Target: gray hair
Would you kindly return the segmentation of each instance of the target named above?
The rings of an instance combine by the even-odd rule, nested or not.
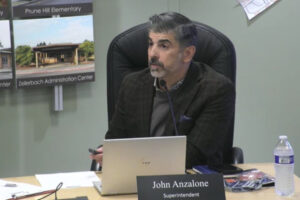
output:
[[[156,33],[164,33],[173,32],[175,36],[175,38],[179,43],[181,47],[187,47],[192,45],[196,46],[196,42],[197,32],[196,28],[192,21],[183,15],[180,14],[175,12],[167,12],[157,15],[153,15],[153,16],[149,18],[150,24],[149,31],[152,31]]]

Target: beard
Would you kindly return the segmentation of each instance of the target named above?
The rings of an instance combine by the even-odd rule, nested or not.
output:
[[[156,78],[160,78],[164,77],[167,73],[166,69],[165,68],[163,63],[159,61],[156,57],[154,57],[149,60],[149,65],[148,63],[150,71],[152,77]],[[152,65],[155,65],[155,67],[152,67]]]
[[[150,72],[152,77],[162,79],[160,78],[166,77],[164,76],[168,73],[162,68],[156,69],[151,69],[150,67]]]

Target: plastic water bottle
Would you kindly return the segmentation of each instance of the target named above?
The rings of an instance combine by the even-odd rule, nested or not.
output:
[[[283,196],[288,196],[293,194],[294,192],[294,153],[292,147],[288,141],[287,136],[283,135],[279,136],[279,140],[274,150],[275,164],[274,163],[275,169],[275,190],[278,195]]]

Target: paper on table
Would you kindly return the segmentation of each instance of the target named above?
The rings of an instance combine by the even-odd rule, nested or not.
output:
[[[93,182],[96,181],[100,181],[97,175],[92,171],[87,171],[83,172],[73,172],[63,173],[43,174],[39,174],[35,175],[38,180],[43,187],[48,188],[55,188],[61,181],[63,184],[62,188],[66,188],[85,187],[93,187]]]
[[[24,183],[14,182],[2,180],[0,180],[0,199],[3,200],[12,198],[13,195],[20,196],[31,194],[44,191],[43,190],[43,188],[38,186],[28,184]]]
[[[279,0],[238,0],[239,2],[242,6],[249,20],[250,20],[265,10],[273,4]]]

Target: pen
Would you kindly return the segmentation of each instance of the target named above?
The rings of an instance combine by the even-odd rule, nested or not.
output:
[[[99,152],[93,149],[89,148],[89,152],[94,155],[101,154],[103,152]]]
[[[21,196],[12,195],[12,198],[6,200],[16,200],[23,199],[31,197],[38,196],[46,194],[48,194],[53,193],[57,190],[55,189],[51,190],[48,190],[40,192],[29,194]]]
[[[90,148],[89,149],[88,148],[89,152],[93,154],[93,155],[102,154],[102,152],[99,152],[94,149]],[[100,146],[97,147],[100,148],[104,145],[100,145]]]

